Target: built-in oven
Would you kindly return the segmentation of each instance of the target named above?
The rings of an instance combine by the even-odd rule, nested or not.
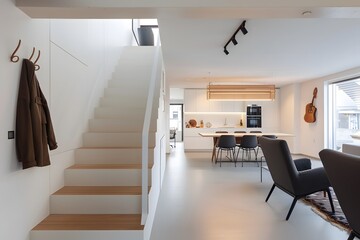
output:
[[[261,128],[262,126],[262,113],[261,106],[253,105],[249,106],[247,106],[247,128]]]
[[[261,116],[247,116],[247,128],[261,128],[262,126],[262,121]]]
[[[255,105],[250,105],[252,106],[247,106],[247,116],[261,116],[262,112],[261,114],[261,106]]]

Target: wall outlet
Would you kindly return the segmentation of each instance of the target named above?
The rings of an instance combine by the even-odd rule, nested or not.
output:
[[[15,137],[14,131],[8,131],[8,139],[14,139]]]

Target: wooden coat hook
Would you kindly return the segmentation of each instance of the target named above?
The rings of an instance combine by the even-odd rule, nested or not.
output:
[[[11,62],[15,63],[18,62],[20,58],[16,54],[21,45],[21,41],[20,39],[16,48],[12,54],[10,58]],[[34,62],[33,62],[35,66],[35,71],[37,71],[41,68],[40,67],[37,63],[39,59],[41,54],[40,50],[38,50],[38,55]],[[35,53],[35,47],[33,47],[32,53],[28,60],[31,61],[32,61],[32,59]]]
[[[37,63],[39,59],[41,54],[40,50],[38,50],[38,55],[34,62],[35,67],[35,71],[37,71],[41,68],[40,67]]]
[[[35,71],[37,71],[41,68],[40,67],[37,63],[39,59],[41,54],[40,50],[38,50],[38,55],[34,62],[33,62],[35,66]],[[31,55],[29,59],[27,60],[31,61],[34,55],[35,51],[35,47],[33,47],[33,50]]]
[[[29,56],[28,60],[31,61],[33,56],[35,52],[35,47],[33,47],[32,53],[30,57]]]
[[[21,40],[20,39],[16,48],[12,54],[10,58],[11,62],[14,62],[15,63],[19,61],[19,57],[16,55],[15,55],[18,50],[19,49],[21,44]]]

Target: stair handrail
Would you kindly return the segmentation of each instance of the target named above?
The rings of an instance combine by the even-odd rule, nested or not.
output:
[[[158,68],[158,64],[160,51],[160,45],[155,46],[155,51],[150,81],[145,113],[143,128],[142,133],[142,206],[141,225],[145,225],[148,214],[148,194],[149,190],[148,186],[148,151],[149,145],[148,147],[149,131],[150,127],[152,110],[155,93],[155,88]]]

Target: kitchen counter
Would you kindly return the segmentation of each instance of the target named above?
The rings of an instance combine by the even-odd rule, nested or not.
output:
[[[222,127],[200,128],[184,128],[184,147],[185,151],[212,151],[213,145],[213,137],[202,137],[199,133],[210,133],[208,134],[214,133],[217,131],[228,131],[229,133],[233,133],[236,131],[245,131],[249,134],[250,131],[254,131],[258,130],[264,132],[274,132],[267,129],[255,128],[249,128],[233,126],[220,126]],[[287,141],[291,150],[294,136],[292,134],[282,134],[282,137],[278,137],[287,140]],[[274,131],[277,132],[279,131]]]

